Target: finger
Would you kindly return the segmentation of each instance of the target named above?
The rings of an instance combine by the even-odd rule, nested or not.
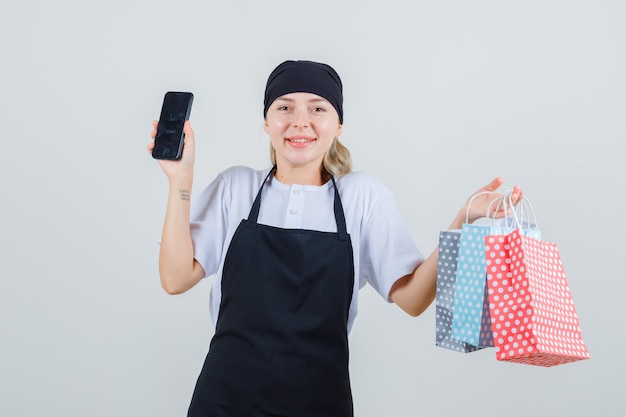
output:
[[[498,189],[503,183],[503,179],[500,177],[496,177],[488,184],[482,188],[482,191],[494,191]]]
[[[156,120],[155,119],[152,123],[153,128],[150,135],[153,140],[156,136],[158,125],[158,121]]]
[[[519,186],[515,186],[512,191],[511,196],[511,201],[513,205],[515,205],[521,201],[523,196],[523,192],[521,188]]]
[[[191,124],[189,120],[187,120],[184,125],[184,129],[183,129],[186,136],[194,136],[194,132],[191,126]]]
[[[189,144],[193,146],[195,142],[195,134],[191,126],[190,121],[186,121],[184,125],[183,131],[185,135],[185,145]]]
[[[470,201],[473,197],[479,195],[477,194],[493,192],[499,188],[502,184],[504,180],[500,177],[496,177],[488,184],[482,187],[473,193],[469,200],[467,201]]]

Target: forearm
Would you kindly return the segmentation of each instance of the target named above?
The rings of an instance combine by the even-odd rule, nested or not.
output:
[[[427,309],[434,299],[436,294],[436,282],[438,255],[438,251],[436,248],[427,258],[427,259],[416,268],[413,273],[405,276],[396,281],[390,292],[391,300],[407,313],[412,316],[418,316]]]
[[[173,178],[169,180],[169,190],[167,206],[161,241],[159,259],[159,267],[161,283],[167,293],[176,294],[184,292],[191,288],[201,279],[203,274],[198,270],[199,266],[194,260],[194,255],[190,229],[190,200],[192,184],[192,177],[186,178]]]

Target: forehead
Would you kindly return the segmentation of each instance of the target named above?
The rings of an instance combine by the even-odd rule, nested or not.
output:
[[[292,102],[303,102],[310,103],[319,102],[323,102],[330,103],[326,99],[320,96],[313,93],[303,92],[296,92],[290,93],[277,97],[275,101]]]

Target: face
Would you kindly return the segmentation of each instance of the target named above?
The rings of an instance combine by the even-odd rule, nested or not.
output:
[[[317,95],[310,93],[290,93],[277,98],[268,109],[264,126],[265,131],[269,136],[276,155],[276,161],[279,169],[304,168],[320,171],[324,156],[331,146],[335,137],[339,137],[342,129],[337,111],[328,101]]]

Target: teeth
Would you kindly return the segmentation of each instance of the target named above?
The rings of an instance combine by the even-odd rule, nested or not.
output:
[[[313,140],[303,139],[291,139],[292,142],[301,143],[306,143],[311,141]]]

